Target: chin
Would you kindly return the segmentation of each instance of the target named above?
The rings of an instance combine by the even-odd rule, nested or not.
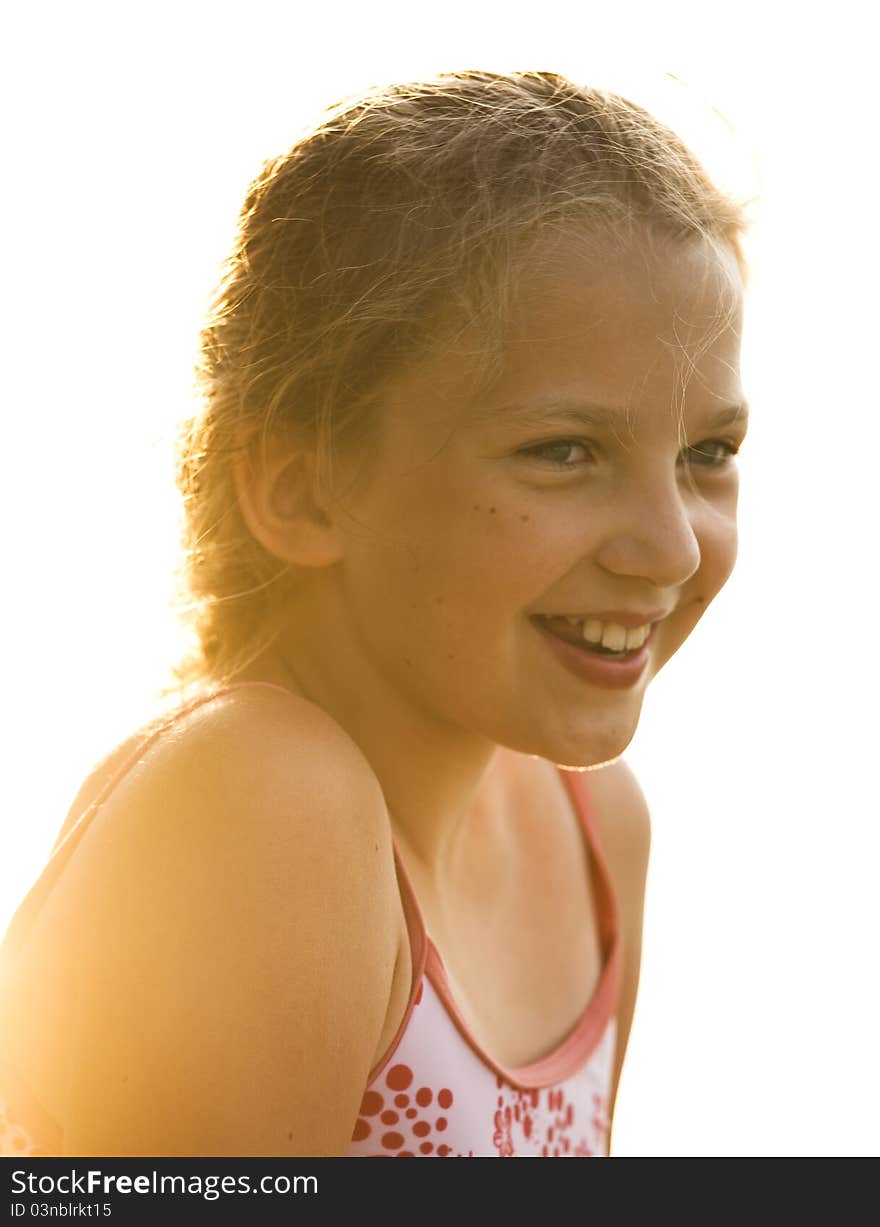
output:
[[[637,719],[632,728],[598,729],[586,730],[580,737],[573,733],[560,737],[534,739],[532,746],[523,752],[548,760],[558,767],[569,770],[584,770],[599,769],[619,759],[633,739],[637,725]]]
[[[553,756],[551,760],[556,767],[566,770],[588,772],[601,769],[609,766],[620,759],[623,749],[620,752],[608,757],[591,754],[579,754],[573,761],[571,753],[563,757]]]
[[[562,770],[573,772],[580,772],[585,774],[603,769],[608,767],[619,761],[619,756],[612,759],[600,762],[588,764],[575,763],[555,762],[554,766]]]

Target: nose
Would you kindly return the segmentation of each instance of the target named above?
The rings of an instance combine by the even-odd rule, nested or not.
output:
[[[700,502],[699,493],[680,489],[679,481],[660,478],[653,480],[643,475],[626,490],[618,490],[610,507],[607,534],[596,556],[598,563],[611,573],[648,579],[655,587],[680,587],[698,570],[701,560],[701,550],[697,531]],[[712,514],[712,508],[704,508],[704,514]]]

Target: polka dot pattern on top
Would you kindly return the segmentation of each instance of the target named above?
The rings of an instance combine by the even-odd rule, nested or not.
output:
[[[530,1089],[517,1088],[482,1061],[453,1022],[431,982],[423,978],[420,995],[390,1060],[373,1080],[363,1096],[348,1152],[349,1156],[424,1157],[593,1157],[607,1154],[608,1127],[607,1107],[615,1044],[616,1024],[611,1018],[591,1054],[578,1071],[555,1086]]]
[[[575,1027],[556,1049],[523,1069],[505,1070],[475,1042],[458,1008],[442,958],[428,937],[408,875],[395,847],[395,859],[415,971],[415,991],[396,1038],[365,1089],[347,1153],[352,1156],[441,1157],[590,1157],[608,1154],[609,1117],[622,971],[619,909],[613,882],[601,850],[587,782],[576,772],[560,771],[582,829],[593,874],[595,919],[605,958],[597,988]]]

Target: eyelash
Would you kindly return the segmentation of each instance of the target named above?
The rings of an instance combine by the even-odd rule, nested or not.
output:
[[[701,449],[709,445],[717,445],[726,449],[726,455],[720,463],[709,463],[698,467],[705,467],[711,470],[721,470],[727,467],[732,459],[739,453],[739,447],[731,441],[722,439],[709,439],[688,449],[689,452],[701,455],[707,455]],[[574,438],[561,438],[521,449],[520,455],[541,459],[538,454],[547,449],[565,447],[569,448],[577,446],[589,449],[589,444],[582,440]],[[549,460],[551,467],[559,471],[573,471],[578,465]]]

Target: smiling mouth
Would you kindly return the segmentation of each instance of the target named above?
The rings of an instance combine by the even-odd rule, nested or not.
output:
[[[568,618],[548,615],[534,615],[533,620],[555,637],[592,654],[614,660],[624,660],[640,651],[654,629],[653,624],[642,641],[630,648],[614,649],[608,647],[600,642],[594,642],[584,637],[582,623]]]

